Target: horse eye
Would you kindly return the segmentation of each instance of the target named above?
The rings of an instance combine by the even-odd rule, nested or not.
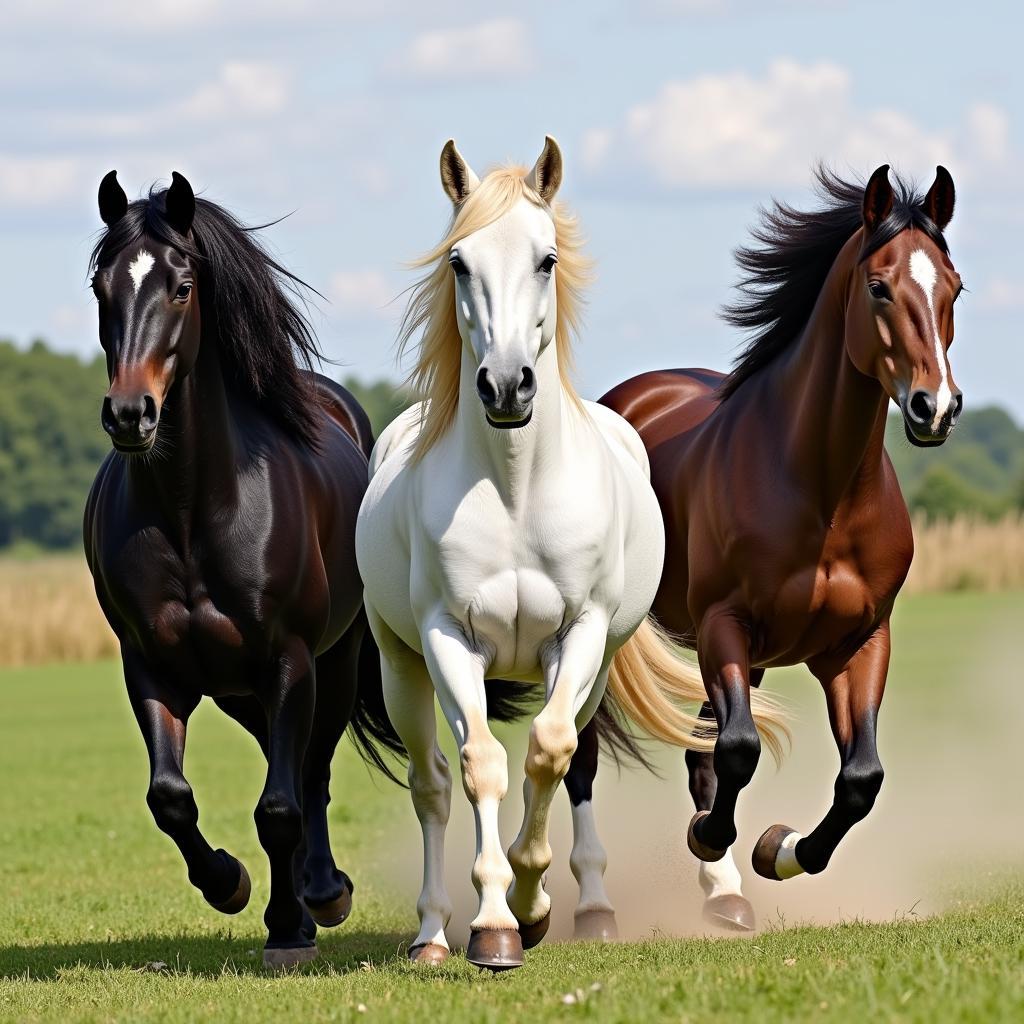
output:
[[[888,287],[884,282],[877,280],[871,280],[868,285],[869,291],[873,298],[880,300],[891,301],[892,297]]]
[[[175,294],[175,298],[180,301],[184,301],[187,300],[191,293],[192,289],[192,283],[185,283],[179,286]]]
[[[450,264],[456,276],[461,277],[468,276],[469,272],[468,269],[458,254],[453,254],[450,259]]]
[[[540,265],[539,272],[546,274],[551,274],[557,261],[558,262],[556,254],[549,254],[544,259]]]

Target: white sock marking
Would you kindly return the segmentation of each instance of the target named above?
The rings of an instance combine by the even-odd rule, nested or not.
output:
[[[776,858],[776,873],[780,879],[787,879],[803,873],[804,869],[798,863],[795,853],[795,848],[802,836],[794,831],[788,835],[782,842]]]
[[[136,257],[129,266],[128,270],[133,282],[134,291],[137,296],[142,282],[154,265],[155,259],[147,250],[140,250]]]
[[[952,397],[948,381],[948,365],[943,344],[939,336],[934,305],[934,289],[937,278],[935,266],[923,249],[917,249],[910,255],[910,274],[925,294],[929,313],[929,318],[935,349],[940,382],[936,397],[936,413],[931,425],[933,431],[937,430],[940,422],[948,410]]]

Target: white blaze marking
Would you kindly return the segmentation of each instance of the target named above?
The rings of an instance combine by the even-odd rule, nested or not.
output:
[[[129,266],[129,273],[132,278],[135,294],[138,294],[142,282],[154,265],[154,257],[148,252],[144,250],[140,250],[136,257]]]
[[[932,332],[940,381],[936,397],[936,413],[931,425],[933,431],[937,430],[941,420],[948,410],[952,397],[948,381],[948,364],[943,344],[939,335],[934,305],[934,291],[937,275],[933,262],[923,250],[918,249],[911,254],[909,262],[911,276],[921,288],[925,295],[929,313],[929,325]]]

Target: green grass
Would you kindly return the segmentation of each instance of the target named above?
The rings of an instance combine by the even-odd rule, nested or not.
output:
[[[175,847],[154,826],[145,807],[146,757],[115,664],[0,672],[0,995],[0,1020],[308,1021],[437,1019],[447,1022],[508,1020],[707,1021],[846,1020],[955,1021],[1024,1020],[1024,872],[1019,865],[968,890],[955,878],[939,915],[920,919],[909,913],[883,924],[849,922],[833,927],[774,927],[752,939],[667,939],[609,946],[547,945],[529,953],[526,968],[505,976],[481,975],[460,957],[433,973],[413,969],[402,960],[401,947],[414,932],[414,909],[406,879],[391,878],[387,851],[397,843],[419,845],[404,793],[371,780],[346,744],[336,763],[331,816],[337,859],[357,879],[356,911],[345,927],[320,934],[321,960],[294,977],[265,977],[260,967],[267,871],[250,816],[262,784],[263,763],[254,743],[212,709],[201,709],[190,730],[187,772],[197,794],[203,831],[246,861],[255,883],[251,906],[235,919],[219,917],[188,884]],[[969,677],[978,644],[1012,631],[1024,611],[1024,595],[949,595],[908,599],[901,606],[891,688],[895,748],[906,747],[901,723],[923,717],[941,733],[952,720],[984,746],[987,709]],[[956,820],[951,807],[945,817],[919,823],[939,834]],[[1020,708],[1019,674],[998,683]],[[1019,813],[1019,793],[1007,799],[1008,813]]]

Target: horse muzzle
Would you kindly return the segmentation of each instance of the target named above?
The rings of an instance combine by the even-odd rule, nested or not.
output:
[[[134,454],[148,451],[155,442],[160,410],[153,395],[148,393],[122,394],[108,393],[104,399],[101,414],[101,422],[104,430],[108,433],[116,450],[125,454]]]
[[[525,366],[513,373],[496,373],[483,366],[478,372],[476,383],[478,395],[483,405],[488,423],[498,429],[512,429],[526,426],[532,418],[533,400],[537,392],[536,376],[531,367]]]
[[[963,407],[962,392],[958,389],[953,390],[944,410],[940,411],[938,407],[938,398],[935,392],[927,388],[917,388],[907,394],[900,404],[906,435],[911,444],[920,447],[935,447],[944,443],[955,426]]]

